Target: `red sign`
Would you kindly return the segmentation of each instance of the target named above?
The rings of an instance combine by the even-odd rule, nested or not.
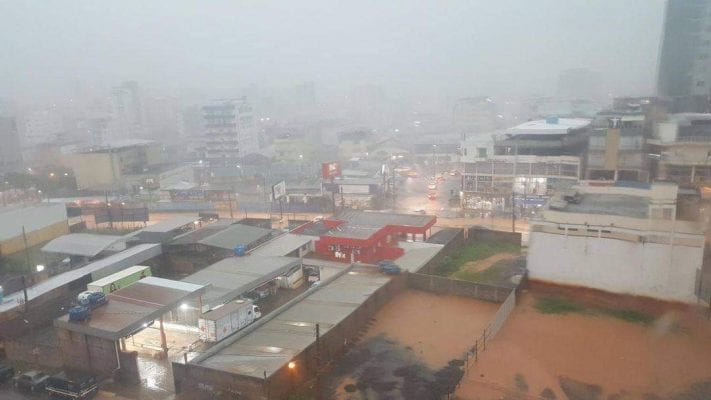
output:
[[[332,179],[336,177],[341,175],[341,168],[339,162],[328,162],[322,164],[322,175],[323,179]]]

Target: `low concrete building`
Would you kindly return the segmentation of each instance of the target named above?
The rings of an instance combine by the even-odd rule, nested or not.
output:
[[[141,186],[147,184],[153,184],[158,187],[159,182],[132,182],[131,176],[139,176],[154,169],[159,166],[166,163],[166,157],[161,144],[150,140],[134,139],[123,139],[107,143],[102,146],[91,147],[78,152],[71,157],[71,163],[76,181],[78,190],[93,190],[97,191],[126,189],[135,185],[134,192]]]
[[[530,232],[527,266],[530,279],[558,284],[585,287],[617,293],[636,295],[682,302],[692,302],[696,300],[704,251],[704,232],[700,223],[676,220],[677,185],[662,183],[636,187],[608,186],[604,187],[580,186],[577,191],[555,196],[549,203],[548,208],[529,222]]]
[[[431,232],[432,228],[436,222],[436,216],[386,213],[353,210],[344,210],[325,220],[317,220],[299,227],[292,233],[320,236],[315,242],[315,252],[321,256],[334,261],[372,263],[385,259],[395,260],[404,254],[404,250],[397,245],[401,240],[424,241]]]

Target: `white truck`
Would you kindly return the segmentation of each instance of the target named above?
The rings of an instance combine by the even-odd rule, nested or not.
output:
[[[202,314],[198,320],[199,336],[201,340],[208,342],[218,342],[232,334],[247,326],[262,316],[258,306],[254,305],[250,300],[237,300]]]

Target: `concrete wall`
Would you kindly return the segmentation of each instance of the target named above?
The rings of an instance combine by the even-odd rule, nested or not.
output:
[[[467,233],[467,243],[482,242],[501,242],[519,245],[521,245],[521,233],[517,232],[507,232],[474,227],[469,229]]]
[[[468,297],[494,302],[500,303],[504,301],[513,289],[481,284],[472,282],[431,275],[415,273],[407,273],[407,284],[412,289],[421,290],[435,293]]]
[[[568,285],[583,286],[612,292],[645,296],[667,300],[687,302],[695,301],[695,291],[697,283],[697,275],[702,264],[704,248],[677,245],[673,246],[665,244],[640,242],[582,236],[574,236],[533,231],[530,235],[527,263],[530,279]]]

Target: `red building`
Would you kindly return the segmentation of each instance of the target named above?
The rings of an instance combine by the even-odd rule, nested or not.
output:
[[[400,214],[392,214],[354,210],[344,210],[328,219],[315,221],[298,228],[295,232],[319,236],[315,244],[315,250],[318,254],[335,261],[349,262],[356,261],[367,263],[374,263],[380,260],[386,259],[395,260],[404,254],[404,250],[397,245],[402,240],[424,241],[431,232],[431,228],[436,222],[436,216]]]

